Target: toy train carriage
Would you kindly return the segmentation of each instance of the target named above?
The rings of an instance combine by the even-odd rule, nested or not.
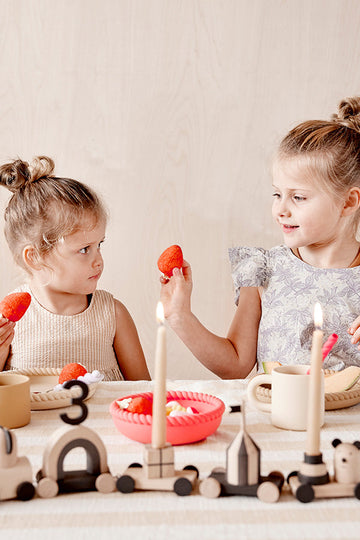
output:
[[[257,496],[262,502],[276,502],[279,498],[284,481],[284,477],[281,472],[275,471],[271,472],[267,477],[260,474],[261,461],[261,452],[259,448],[247,432],[245,424],[244,405],[242,407],[243,415],[243,428],[238,434],[227,450],[226,469],[222,468],[215,468],[207,479],[203,480],[200,484],[200,493],[205,496],[213,498],[221,496],[239,495],[248,496]]]
[[[115,490],[115,480],[108,470],[106,448],[98,435],[92,430],[84,426],[78,426],[74,427],[64,426],[53,433],[45,449],[42,469],[38,471],[36,478],[38,483],[37,492],[40,497],[47,498],[56,496],[58,493],[97,490],[103,493],[108,493]],[[79,447],[85,449],[87,461],[86,470],[65,471],[63,466],[66,455],[73,449]]]
[[[327,472],[324,476],[319,476],[318,471],[321,466],[326,469],[325,465],[318,460],[314,459],[312,463],[307,464],[307,470],[310,476],[305,476],[301,471],[295,471],[290,473],[287,480],[294,495],[301,502],[306,503],[310,502],[315,498],[330,498],[353,497],[360,499],[360,442],[349,443],[343,442],[338,439],[334,439],[332,443],[335,449],[334,456],[334,477],[330,478]]]
[[[17,499],[24,501],[29,500],[35,495],[35,489],[32,483],[32,468],[28,458],[24,456],[17,457],[17,443],[15,434],[0,425],[0,500]]]

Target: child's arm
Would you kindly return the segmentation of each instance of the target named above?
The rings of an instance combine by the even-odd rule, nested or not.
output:
[[[9,321],[0,315],[0,371],[3,370],[10,351],[10,345],[13,339],[14,335],[14,331],[15,323],[10,321]]]
[[[164,304],[165,316],[172,328],[201,363],[221,378],[244,378],[249,374],[256,362],[257,340],[258,330],[261,314],[261,303],[258,288],[254,287],[243,288],[240,295],[238,307],[226,338],[220,337],[207,330],[200,322],[191,311],[190,300],[192,285],[191,267],[185,260],[182,270],[174,269],[173,276],[168,282],[161,277],[161,300]]]
[[[125,380],[150,380],[150,375],[146,363],[143,351],[140,342],[136,327],[133,320],[125,306],[119,301],[115,299],[116,331],[114,341],[114,348],[118,363]]]

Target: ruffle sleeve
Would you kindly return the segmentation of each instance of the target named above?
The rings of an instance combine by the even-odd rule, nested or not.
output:
[[[229,249],[229,257],[231,265],[231,272],[235,288],[235,303],[238,304],[239,296],[241,287],[257,287],[264,286],[268,278],[268,253],[264,248],[244,247],[235,247]]]

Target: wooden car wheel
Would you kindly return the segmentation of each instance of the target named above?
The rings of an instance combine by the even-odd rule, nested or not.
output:
[[[296,493],[296,498],[301,502],[306,503],[310,502],[314,499],[315,493],[314,495],[314,490],[311,484],[302,484],[297,488]]]
[[[25,501],[29,500],[33,498],[35,493],[35,489],[32,483],[28,482],[22,482],[17,488],[16,492],[17,494],[17,499],[24,501]]]
[[[134,480],[131,476],[127,475],[122,475],[124,476],[119,477],[116,482],[116,487],[120,493],[131,493],[134,491],[135,487],[135,482]]]
[[[196,473],[196,478],[200,477],[199,476],[199,472],[197,468],[193,465],[188,465],[184,467],[183,470],[188,470],[195,471]]]
[[[38,495],[42,498],[50,498],[54,497],[58,494],[59,488],[58,483],[54,480],[48,477],[43,477],[39,482],[37,487],[37,491]]]
[[[108,493],[115,491],[115,480],[111,474],[109,473],[101,473],[96,479],[95,484],[96,490],[100,492],[105,494]]]
[[[278,487],[274,482],[270,481],[263,481],[259,486],[257,490],[257,497],[263,502],[269,503],[273,503],[277,502],[280,496],[280,491]]]
[[[191,494],[192,488],[193,487],[191,482],[187,478],[181,477],[175,481],[174,486],[174,490],[177,495],[182,496],[186,496]]]
[[[206,497],[211,498],[216,498],[220,496],[221,492],[221,485],[219,481],[215,478],[210,476],[202,481],[200,484],[199,488],[200,494]]]

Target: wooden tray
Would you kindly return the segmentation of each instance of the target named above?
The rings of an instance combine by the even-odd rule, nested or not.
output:
[[[360,380],[349,390],[340,392],[328,393],[325,394],[325,410],[333,410],[345,408],[350,407],[359,403],[360,403]],[[257,388],[256,394],[259,400],[263,402],[270,403],[271,401],[271,385],[262,385]]]
[[[70,406],[72,398],[77,397],[81,395],[81,389],[75,387],[68,390],[52,390],[58,383],[58,379],[62,368],[32,368],[34,369],[14,370],[14,372],[28,376],[30,379],[30,400],[31,410],[41,410],[61,408]],[[88,400],[95,393],[98,383],[95,382],[88,385],[89,391],[87,398]]]

